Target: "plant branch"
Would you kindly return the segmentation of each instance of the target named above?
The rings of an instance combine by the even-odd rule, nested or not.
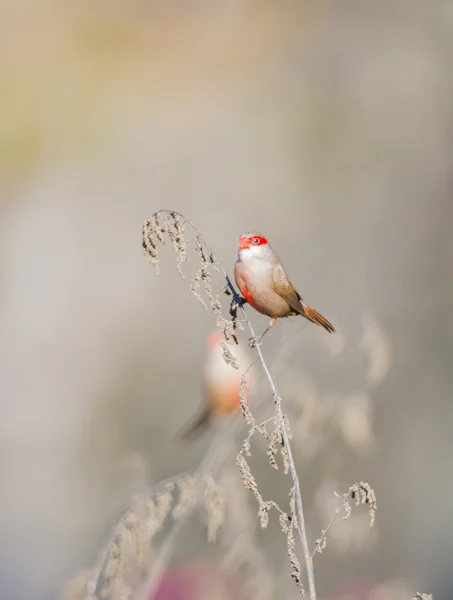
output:
[[[86,584],[84,600],[91,600],[101,598],[101,592],[102,576],[109,558],[109,554],[111,547],[118,535],[119,529],[121,527],[122,521],[129,509],[130,508],[126,508],[115,526],[113,527],[105,544],[104,549],[99,559],[92,570]],[[179,474],[164,480],[148,488],[143,492],[136,495],[139,497],[150,497],[165,489],[170,484],[174,484],[186,474],[180,472]]]
[[[289,439],[289,435],[285,417],[282,411],[280,396],[278,390],[265,361],[260,345],[258,343],[255,348],[257,352],[261,366],[267,378],[278,407],[278,411],[284,444],[287,452],[290,468],[291,476],[293,480],[297,511],[297,527],[303,551],[307,574],[309,588],[310,600],[316,600],[316,592],[312,556],[310,552],[307,535],[299,480]],[[240,306],[252,337],[255,337],[255,332],[243,306]],[[236,293],[226,272],[225,275],[230,289]]]
[[[146,222],[143,229],[143,244],[150,257],[152,265],[157,267],[158,255],[156,241],[153,237],[153,230],[158,240],[162,242],[164,231],[159,224],[159,217],[163,218],[177,254],[177,265],[180,272],[181,263],[186,259],[186,246],[181,234],[185,225],[179,225],[178,218],[191,227],[195,231],[199,252],[204,263],[212,264],[223,274],[228,288],[233,296],[230,313],[234,321],[234,315],[239,307],[242,312],[244,319],[253,338],[255,338],[255,333],[244,306],[244,301],[236,290],[223,266],[217,260],[211,249],[204,239],[202,239],[195,225],[181,214],[175,211],[160,210],[152,216],[151,220]],[[309,588],[310,600],[316,600],[316,595],[313,563],[308,542],[299,480],[290,443],[290,435],[286,419],[282,411],[280,394],[267,366],[259,342],[255,347],[262,369],[269,383],[276,406],[284,446],[287,454],[290,472],[293,483],[297,522],[297,528],[303,552]],[[198,288],[203,271],[196,280]],[[169,217],[172,221],[172,231],[168,226]],[[200,242],[202,241],[208,254],[206,254]],[[208,295],[212,298],[212,293],[209,286]]]

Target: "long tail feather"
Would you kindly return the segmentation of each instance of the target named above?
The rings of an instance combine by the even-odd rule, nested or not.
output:
[[[205,407],[187,424],[183,427],[181,431],[176,435],[176,438],[184,441],[193,439],[199,436],[203,431],[208,424],[210,419],[210,412],[209,407]]]
[[[303,316],[312,322],[326,329],[329,333],[333,333],[336,331],[332,324],[322,315],[310,306],[303,304],[304,311]]]

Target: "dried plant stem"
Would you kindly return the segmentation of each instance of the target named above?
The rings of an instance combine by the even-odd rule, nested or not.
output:
[[[184,525],[196,507],[196,504],[186,511],[182,517],[172,523],[172,526],[163,543],[154,561],[142,590],[140,597],[143,600],[147,600],[153,597],[159,586],[170,559],[178,537]],[[223,447],[223,440],[214,439],[210,445],[194,475],[200,475],[211,474],[216,466],[217,450]]]
[[[223,322],[223,331],[227,339],[235,338],[234,330],[229,330],[225,321],[220,316],[220,302],[213,297],[207,264],[214,265],[216,269],[222,273],[233,296],[233,301],[241,310],[251,335],[255,338],[255,332],[236,290],[223,266],[218,262],[209,246],[201,236],[193,223],[176,211],[160,210],[152,216],[150,221],[145,222],[143,229],[143,246],[149,256],[151,264],[157,268],[158,264],[158,255],[156,238],[163,243],[164,230],[159,226],[159,217],[163,218],[177,255],[178,270],[186,259],[186,244],[182,234],[185,225],[189,225],[194,231],[196,235],[196,249],[202,260],[202,266],[194,278],[191,289],[195,295],[202,303],[206,307],[198,292],[202,281],[204,283],[205,291],[211,301],[211,305],[219,320]],[[290,435],[286,419],[281,407],[281,397],[269,371],[259,344],[256,344],[256,349],[261,366],[269,383],[277,410],[276,413],[293,483],[293,495],[295,506],[296,526],[298,530],[306,567],[309,590],[310,600],[316,600],[316,593],[312,559],[308,543],[299,481],[290,444]]]
[[[118,535],[118,531],[121,525],[122,519],[120,518],[116,526],[111,531],[108,539],[105,545],[105,548],[96,564],[92,570],[87,582],[85,592],[85,600],[93,600],[101,597],[101,591],[102,575],[108,560],[109,551],[116,538]],[[170,484],[176,483],[185,474],[181,474],[171,477],[156,484],[138,495],[144,497],[151,497],[163,490]],[[123,513],[123,517],[127,511],[127,508]]]
[[[316,600],[316,593],[313,564],[312,557],[309,546],[305,523],[302,499],[301,495],[299,478],[297,473],[290,443],[288,430],[285,417],[282,410],[279,392],[266,364],[260,345],[256,344],[256,349],[262,368],[267,378],[273,394],[278,404],[278,412],[283,439],[287,454],[290,467],[290,471],[293,481],[297,512],[297,527],[303,551],[307,574],[308,585],[309,587],[310,600]],[[253,338],[255,333],[252,325],[246,313],[245,309],[240,307]],[[231,290],[236,294],[236,292],[227,274],[224,273]]]
[[[143,588],[141,595],[142,600],[146,600],[154,598],[154,595],[158,589],[170,559],[178,536],[183,527],[183,526],[191,511],[187,511],[187,515],[177,521],[174,521],[172,528],[166,537],[159,551],[158,555],[153,562],[153,566]]]
[[[289,439],[289,435],[285,417],[282,411],[279,392],[267,366],[259,343],[255,348],[257,352],[261,366],[267,378],[273,394],[274,399],[278,399],[278,412],[283,439],[287,453],[290,469],[291,476],[293,480],[297,512],[297,527],[302,547],[306,567],[309,590],[310,600],[316,600],[316,592],[313,563],[307,536],[299,479],[296,468]],[[223,274],[232,293],[234,298],[239,297],[228,275],[220,263],[219,267]],[[252,337],[256,336],[254,329],[243,306],[240,307]]]
[[[335,510],[329,522],[324,530],[322,531],[321,536],[316,542],[315,547],[311,553],[311,559],[313,560],[315,554],[319,552],[318,548],[322,548],[327,537],[327,534],[333,525],[341,509],[339,505]]]
[[[311,554],[312,560],[316,553],[322,553],[326,546],[327,540],[327,535],[334,523],[339,513],[343,510],[344,514],[344,521],[350,517],[353,507],[366,504],[368,508],[370,520],[370,527],[374,526],[377,508],[376,496],[372,487],[367,482],[357,482],[350,486],[346,493],[341,495],[335,492],[334,495],[342,502],[336,508],[326,528],[321,531],[321,536],[316,540],[316,544]],[[351,506],[349,499],[353,500],[354,504]]]

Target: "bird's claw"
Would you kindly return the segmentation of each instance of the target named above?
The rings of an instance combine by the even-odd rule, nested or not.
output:
[[[261,335],[249,338],[249,346],[250,348],[254,348],[261,343],[262,337]]]
[[[241,296],[237,294],[233,297],[233,298],[231,302],[231,310],[234,311],[246,304],[246,299]]]

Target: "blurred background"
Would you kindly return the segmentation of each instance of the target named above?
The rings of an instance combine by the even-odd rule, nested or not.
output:
[[[297,396],[316,398],[316,407],[358,405],[360,416],[336,435],[320,436],[313,448],[298,435],[294,445],[313,542],[328,519],[319,497],[346,490],[357,479],[372,483],[379,505],[374,535],[331,544],[315,563],[320,597],[365,599],[370,586],[382,591],[388,581],[407,582],[410,590],[432,591],[436,600],[452,598],[453,519],[451,515],[453,283],[452,273],[453,7],[447,0],[390,2],[283,0],[79,2],[1,2],[0,39],[0,397],[2,416],[0,423],[0,597],[5,600],[58,598],[63,584],[79,570],[92,566],[105,538],[133,492],[182,471],[195,469],[206,451],[207,439],[182,447],[173,437],[198,406],[207,337],[215,321],[194,299],[176,272],[170,248],[163,252],[160,277],[154,273],[141,249],[141,225],[159,208],[174,208],[195,222],[231,275],[239,234],[252,229],[267,235],[297,287],[339,330],[337,347],[322,330],[296,319],[281,322],[266,337],[264,352],[271,364],[290,339],[291,350],[276,372],[298,424]],[[198,562],[192,571],[181,557],[179,568],[201,576],[211,552],[200,526],[196,553],[191,536],[183,533],[178,546]],[[276,545],[271,531],[253,532],[274,574],[287,567],[284,543]],[[254,470],[266,496],[273,493],[264,451]],[[293,597],[291,591],[269,591],[269,598]],[[256,509],[252,496],[245,494],[253,518]],[[252,315],[259,331],[267,319]],[[161,598],[180,598],[175,591]]]

